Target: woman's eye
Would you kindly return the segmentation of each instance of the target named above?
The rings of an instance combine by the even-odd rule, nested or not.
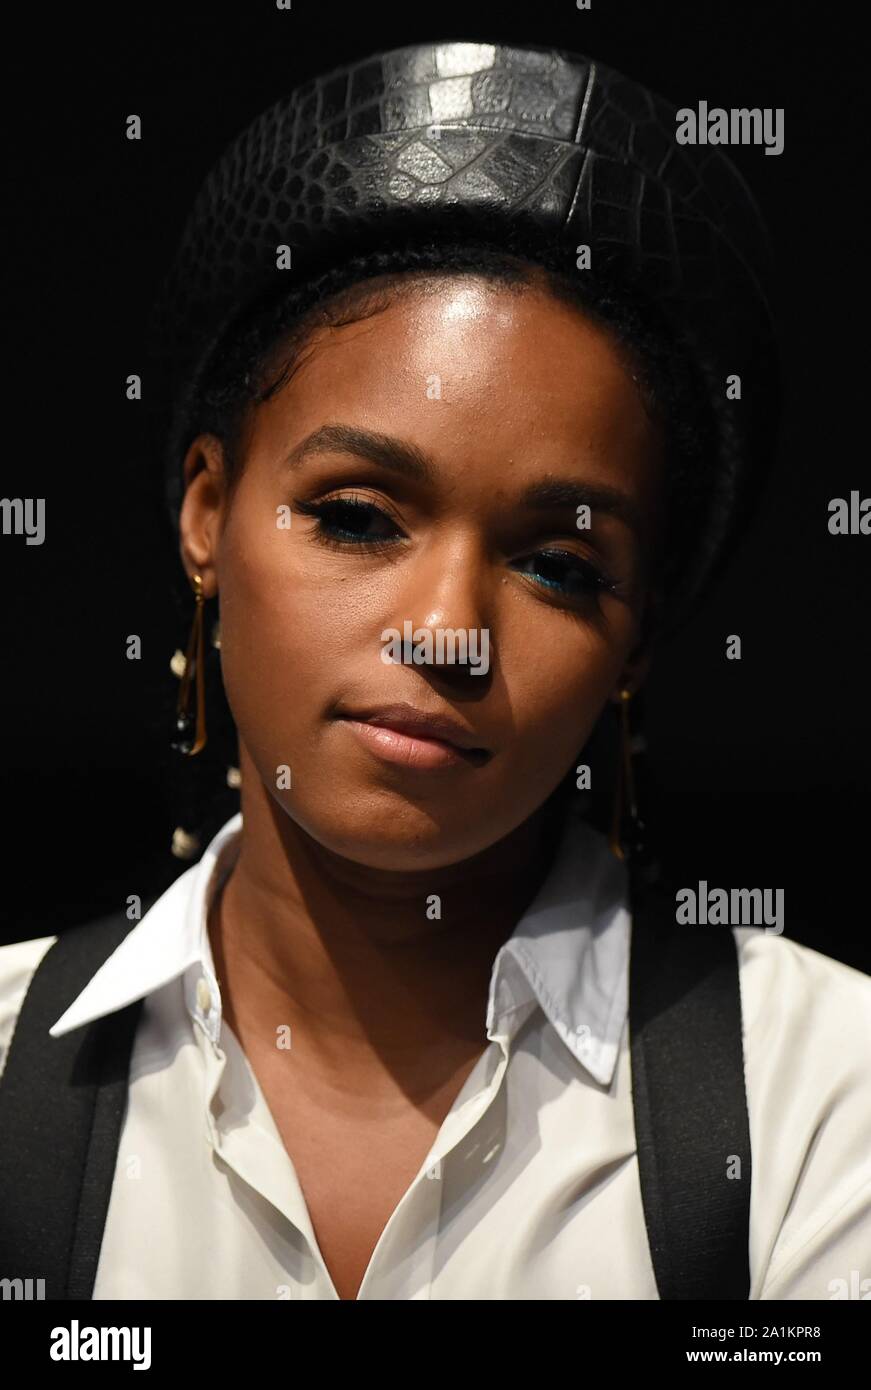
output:
[[[401,534],[386,512],[373,504],[352,498],[336,498],[317,503],[297,503],[297,510],[317,519],[319,536],[334,540],[340,543],[378,543],[398,538]]]
[[[332,546],[367,546],[374,550],[401,539],[403,534],[385,511],[372,503],[353,497],[327,499],[321,502],[296,502],[296,510],[317,520],[316,536],[319,541]],[[571,552],[555,550],[544,550],[516,563],[515,567],[539,584],[570,600],[580,601],[603,592],[615,592],[616,586],[594,564]]]
[[[568,598],[583,599],[600,592],[613,592],[616,586],[593,564],[570,552],[552,550],[539,552],[517,563],[517,568],[543,586],[558,592]]]

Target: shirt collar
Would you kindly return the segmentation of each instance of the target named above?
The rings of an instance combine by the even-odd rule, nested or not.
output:
[[[486,1016],[487,1037],[510,1041],[538,1004],[564,1044],[601,1085],[611,1085],[628,1004],[629,913],[626,905],[625,868],[611,854],[602,836],[574,815],[568,816],[548,875],[510,937],[497,952],[492,969]],[[216,834],[197,863],[180,876],[141,918],[49,1031],[54,1038],[132,1003],[182,976],[187,1009],[216,1044],[221,1032],[220,996],[207,929],[208,909],[212,898],[233,863],[243,816],[237,812]]]
[[[487,1036],[514,1036],[537,1002],[560,1038],[598,1083],[609,1086],[613,1077],[628,1006],[628,970],[630,929],[625,866],[611,854],[604,837],[570,812],[549,873],[512,934],[497,953],[492,971],[487,1017]]]
[[[242,813],[237,813],[215,834],[198,862],[178,877],[145,913],[48,1032],[55,1038],[146,996],[181,976],[185,976],[185,997],[189,1008],[203,1020],[214,1042],[220,1030],[219,994],[207,928],[208,907],[232,861],[234,844],[242,825]],[[205,975],[212,998],[207,1002],[198,982]]]

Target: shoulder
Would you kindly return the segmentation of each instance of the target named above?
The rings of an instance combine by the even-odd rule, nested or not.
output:
[[[757,1085],[796,1087],[792,1104],[812,1108],[820,1117],[851,1103],[865,1107],[864,1123],[871,1124],[871,1069],[867,1066],[871,1050],[871,976],[790,939],[755,928],[733,928],[738,954],[746,1065]],[[787,1096],[778,1096],[779,1105],[787,1105]]]
[[[733,931],[739,958],[741,994],[745,1033],[770,1046],[789,1038],[790,1046],[800,1046],[802,1040],[812,1040],[814,1048],[834,1046],[844,1061],[850,1062],[854,1049],[859,1050],[857,1074],[866,1072],[861,1062],[868,1057],[871,1040],[871,976],[784,936],[751,927],[735,927]]]
[[[34,973],[47,951],[57,940],[57,936],[49,935],[0,946],[0,1076],[3,1070],[18,1016]]]
[[[764,1283],[763,1297],[827,1298],[829,1283],[860,1267],[860,1249],[871,1249],[871,992],[871,976],[790,939],[755,928],[733,928],[738,952],[753,1173],[752,1200],[756,1215],[755,1252]]]

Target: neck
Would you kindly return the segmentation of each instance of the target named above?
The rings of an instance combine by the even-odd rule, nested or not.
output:
[[[479,1053],[486,1045],[485,1012],[494,957],[532,900],[550,867],[558,840],[559,805],[547,804],[499,843],[463,862],[434,870],[394,872],[368,868],[326,850],[277,805],[251,767],[243,768],[243,830],[236,860],[209,912],[209,933],[228,1024],[247,1047],[275,1048],[276,1026],[290,1024],[293,1049],[304,1048],[308,1064],[328,1079],[348,1072],[350,1056],[359,1076],[407,1070],[410,1085],[424,1076],[428,1058],[439,1067],[446,1058]],[[431,920],[426,909],[438,894],[441,916]]]

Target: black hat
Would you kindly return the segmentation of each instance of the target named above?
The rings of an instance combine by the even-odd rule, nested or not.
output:
[[[166,497],[175,524],[181,499],[186,407],[228,326],[266,293],[288,290],[348,257],[420,236],[496,240],[523,228],[532,243],[565,248],[567,271],[575,266],[576,247],[590,245],[592,268],[658,306],[703,375],[717,424],[718,456],[706,518],[684,585],[685,602],[697,596],[757,493],[773,457],[779,398],[776,344],[765,287],[771,273],[768,239],[757,205],[737,170],[715,146],[677,144],[677,109],[641,85],[582,55],[541,47],[462,42],[420,43],[378,54],[307,81],[258,117],[227,149],[198,194],[155,315],[153,345],[165,377],[159,392],[162,437],[167,443]],[[741,399],[726,399],[727,377],[741,377]],[[277,247],[291,247],[291,269],[278,269]]]

